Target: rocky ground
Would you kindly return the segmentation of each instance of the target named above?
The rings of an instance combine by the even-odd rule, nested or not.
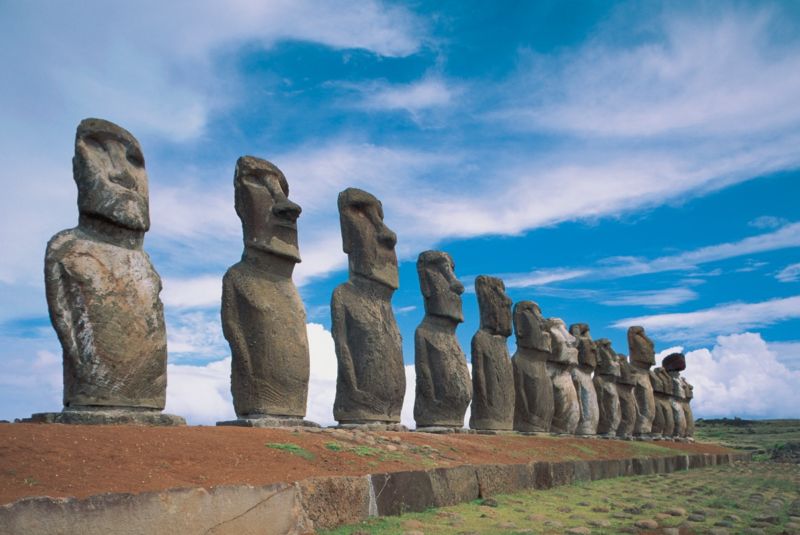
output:
[[[533,491],[512,495],[505,495],[423,513],[375,519],[357,526],[347,526],[323,533],[330,535],[433,534],[454,535],[501,534],[613,534],[622,533],[681,534],[800,534],[800,465],[767,462],[750,462],[664,475],[629,477],[573,485],[545,491]]]

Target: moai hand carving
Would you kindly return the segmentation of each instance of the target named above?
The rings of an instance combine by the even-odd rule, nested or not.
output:
[[[135,423],[161,425],[183,424],[183,419],[159,413],[165,405],[167,346],[163,309],[160,298],[161,280],[143,249],[144,236],[150,225],[147,175],[140,144],[129,132],[110,122],[99,119],[84,119],[77,128],[73,164],[74,179],[78,188],[79,223],[77,227],[57,233],[48,243],[45,261],[45,285],[50,318],[63,349],[64,381],[64,412],[33,415],[32,420],[66,423]]]
[[[551,352],[546,365],[552,382],[554,395],[554,415],[551,427],[552,433],[575,434],[580,418],[580,406],[574,384],[572,380],[571,371],[578,363],[577,341],[567,330],[566,326],[562,320],[557,318],[549,318],[547,322],[551,333]]]
[[[513,367],[508,355],[507,340],[512,331],[511,300],[505,293],[505,287],[501,279],[481,275],[476,278],[475,286],[480,312],[480,327],[472,339],[471,347],[473,382],[473,399],[471,409],[470,428],[481,430],[512,430],[514,415]]]
[[[631,368],[635,382],[634,394],[636,399],[638,416],[634,430],[634,435],[638,437],[648,437],[652,430],[652,425],[655,418],[655,400],[649,374],[649,370],[655,363],[654,345],[651,339],[646,335],[643,327],[634,326],[629,328],[627,336],[628,340]]]
[[[472,397],[472,386],[465,355],[455,334],[458,324],[463,321],[461,296],[465,289],[455,276],[453,259],[446,253],[437,251],[425,251],[418,256],[417,269],[425,306],[425,316],[415,332],[415,351],[416,393],[414,409],[414,416],[418,429],[442,427],[462,428],[466,410]]]
[[[292,277],[294,267],[300,261],[296,223],[302,208],[288,199],[289,189],[286,178],[280,170],[268,161],[250,156],[238,158],[234,177],[235,209],[242,223],[244,239],[244,252],[241,261],[229,268],[223,279],[221,314],[223,333],[230,345],[232,357],[231,388],[235,411],[240,420],[220,423],[227,425],[280,426],[309,424],[302,419],[306,411],[309,376],[309,356],[304,307]]]
[[[349,280],[334,289],[331,303],[332,331],[338,363],[337,388],[334,406],[334,418],[342,425],[385,424],[398,425],[405,391],[405,377],[402,353],[402,341],[391,305],[391,298],[399,283],[395,249],[396,235],[384,224],[382,205],[378,199],[363,190],[348,188],[339,194],[338,201],[344,252],[349,256]]]
[[[551,335],[546,320],[542,316],[539,306],[534,301],[522,301],[515,304],[513,313],[517,350],[512,359],[515,389],[514,430],[525,432],[546,432],[550,430],[554,412],[553,389],[546,362],[551,352]]]
[[[627,439],[632,439],[635,426],[638,419],[638,409],[634,392],[636,384],[636,379],[633,373],[632,368],[625,355],[617,354],[617,358],[620,366],[620,375],[617,381],[617,391],[619,396],[621,417],[619,425],[617,429],[617,437]]]
[[[598,400],[599,416],[597,434],[610,437],[615,436],[622,417],[617,381],[620,375],[620,364],[616,354],[611,347],[610,340],[603,338],[595,341],[597,348],[597,364],[593,381]]]
[[[577,393],[581,413],[579,423],[576,429],[576,434],[583,435],[596,435],[599,421],[599,411],[597,395],[592,378],[592,374],[597,366],[597,347],[591,337],[589,326],[583,323],[570,325],[570,333],[577,339],[578,357],[578,365],[571,370],[572,379]]]

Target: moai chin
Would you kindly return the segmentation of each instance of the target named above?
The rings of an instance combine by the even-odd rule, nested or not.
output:
[[[655,418],[655,400],[649,373],[649,369],[655,364],[655,354],[653,341],[645,334],[644,328],[640,326],[633,326],[628,329],[627,337],[629,349],[631,369],[635,382],[634,390],[637,406],[637,418],[633,433],[638,438],[648,438],[652,430],[652,425]]]
[[[596,435],[599,421],[599,411],[597,395],[592,378],[597,362],[597,347],[591,336],[588,324],[578,323],[570,326],[570,334],[577,339],[578,359],[578,365],[571,370],[572,379],[577,393],[580,406],[580,419],[575,432],[580,435]]]
[[[316,425],[303,420],[306,410],[309,376],[309,356],[304,307],[292,277],[293,269],[300,260],[297,236],[297,221],[302,209],[289,199],[289,186],[283,173],[269,161],[250,156],[243,156],[237,160],[234,179],[235,210],[242,223],[244,250],[241,261],[229,268],[223,279],[221,315],[223,333],[231,348],[231,389],[237,420],[217,424],[262,427]]]
[[[337,386],[334,408],[334,417],[341,426],[358,426],[369,425],[400,429],[400,416],[405,390],[405,377],[402,353],[402,340],[391,305],[392,295],[399,286],[397,260],[395,251],[396,235],[384,224],[382,204],[376,197],[360,189],[348,188],[339,194],[338,203],[344,252],[349,256],[349,280],[334,289],[331,303],[332,331],[338,363]]]
[[[578,365],[578,356],[577,341],[567,330],[565,323],[560,318],[549,318],[547,322],[551,335],[551,351],[547,363],[547,368],[552,382],[554,399],[554,415],[551,427],[551,432],[563,434],[574,434],[580,421],[580,405],[575,387],[572,379],[571,370]]]
[[[597,349],[597,365],[593,379],[595,389],[597,397],[599,414],[597,430],[598,435],[609,437],[615,436],[620,423],[622,414],[620,404],[617,381],[620,375],[620,364],[616,354],[612,349],[610,340],[602,338],[595,341]]]
[[[503,281],[498,278],[481,275],[476,278],[475,286],[480,312],[480,328],[472,338],[471,347],[473,383],[473,398],[469,425],[471,429],[494,431],[509,431],[513,429],[514,410],[513,367],[508,354],[507,339],[511,334],[512,327],[511,308],[511,299],[506,295]]]
[[[512,359],[515,391],[514,430],[522,432],[549,432],[554,414],[553,388],[546,363],[551,351],[551,335],[546,321],[543,317],[538,304],[532,301],[522,301],[514,304],[513,319],[517,349]]]
[[[674,427],[672,436],[678,439],[685,439],[687,435],[687,425],[686,412],[684,408],[686,401],[686,396],[685,385],[679,373],[686,368],[685,357],[682,353],[673,353],[662,359],[662,366],[668,375],[671,389],[669,401],[674,423]]]
[[[45,259],[45,286],[50,318],[63,349],[64,387],[64,410],[60,413],[42,413],[31,416],[33,421],[97,424],[129,423],[155,425],[179,425],[185,423],[182,418],[161,413],[165,405],[167,350],[163,306],[159,297],[161,281],[143,247],[144,236],[150,225],[147,175],[140,144],[128,131],[110,122],[99,119],[84,119],[77,128],[73,172],[78,191],[79,222],[77,227],[57,233],[48,243]]]
[[[655,404],[655,415],[651,431],[651,436],[655,439],[671,439],[674,431],[674,419],[670,402],[670,398],[672,394],[672,382],[671,378],[663,368],[659,367],[649,371],[651,383],[653,389]]]
[[[618,438],[628,439],[632,439],[635,426],[638,419],[638,409],[634,392],[636,381],[632,368],[626,356],[621,354],[616,354],[620,368],[620,374],[617,380],[617,388],[620,404],[620,421],[616,434]]]
[[[444,428],[463,428],[465,412],[472,397],[472,386],[465,355],[455,334],[458,324],[463,322],[462,301],[464,286],[455,276],[453,259],[447,253],[439,251],[425,251],[418,256],[417,268],[425,309],[425,316],[415,332],[415,350],[416,394],[414,408],[414,416],[418,430],[434,431]]]

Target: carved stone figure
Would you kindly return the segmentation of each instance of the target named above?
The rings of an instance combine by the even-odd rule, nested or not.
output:
[[[620,421],[617,431],[617,437],[627,439],[632,439],[635,426],[638,419],[638,410],[634,390],[636,383],[632,368],[625,355],[618,354],[617,357],[620,367],[620,375],[617,381],[617,389],[620,405]]]
[[[673,436],[674,428],[674,420],[670,403],[670,399],[672,394],[672,382],[671,378],[663,368],[659,367],[653,369],[649,372],[654,395],[655,407],[655,415],[651,430],[651,436],[655,439],[663,438],[668,439]]]
[[[584,323],[570,325],[570,333],[577,339],[578,359],[578,365],[571,370],[572,378],[578,397],[580,408],[580,419],[575,432],[580,435],[596,435],[599,421],[599,410],[597,396],[592,378],[597,362],[597,348],[591,337],[589,326]]]
[[[463,428],[464,416],[472,395],[471,379],[465,356],[455,334],[458,324],[463,321],[461,296],[465,289],[455,276],[453,259],[446,253],[438,251],[425,251],[418,256],[417,269],[425,307],[425,316],[415,332],[415,350],[416,394],[414,408],[414,417],[419,431],[428,428]]]
[[[686,399],[686,394],[684,384],[680,376],[680,372],[686,368],[685,357],[682,353],[673,353],[666,357],[662,361],[662,366],[668,375],[671,383],[671,393],[669,401],[674,423],[674,427],[672,436],[678,438],[685,438],[687,433],[687,424],[684,406]]]
[[[645,334],[644,328],[640,326],[629,327],[627,334],[631,367],[635,383],[634,393],[637,405],[637,419],[633,434],[638,437],[646,438],[650,435],[655,414],[655,402],[652,385],[650,379],[649,370],[655,363],[655,354],[653,341]]]
[[[503,281],[497,278],[481,275],[476,278],[475,286],[480,312],[480,328],[472,338],[471,347],[473,383],[473,399],[471,409],[470,428],[480,430],[507,431],[513,428],[515,394],[514,389],[513,365],[510,360],[507,347],[507,339],[511,334],[512,327],[511,308],[511,299],[506,295]]]
[[[337,387],[334,405],[334,417],[342,426],[371,424],[398,425],[405,391],[405,380],[401,337],[391,305],[391,297],[399,285],[395,248],[396,236],[384,223],[382,204],[376,197],[360,189],[348,188],[339,194],[338,203],[344,252],[348,254],[349,266],[349,280],[334,289],[331,303],[332,331],[338,363]]]
[[[593,381],[597,397],[599,413],[597,434],[608,437],[615,436],[621,420],[621,409],[617,381],[620,375],[620,364],[616,354],[611,347],[610,340],[603,338],[595,341],[597,349],[597,364]]]
[[[542,316],[539,306],[534,301],[520,301],[514,307],[513,315],[517,349],[512,359],[515,389],[514,430],[524,432],[549,432],[554,413],[553,389],[546,362],[551,351],[551,334],[546,320]]]
[[[681,381],[683,385],[684,399],[681,404],[683,408],[686,422],[686,430],[685,434],[686,438],[691,440],[693,439],[695,426],[692,410],[690,404],[693,397],[693,387],[685,378],[681,377]]]
[[[79,222],[77,227],[57,233],[48,243],[45,259],[45,285],[50,318],[63,349],[64,387],[64,412],[34,414],[31,420],[64,423],[135,423],[157,425],[184,424],[183,418],[163,414],[166,386],[167,343],[162,302],[159,297],[161,281],[143,247],[144,236],[150,226],[147,174],[140,144],[129,132],[110,122],[99,119],[84,119],[77,128],[73,173],[78,189]]]
[[[305,414],[309,379],[309,356],[304,307],[292,278],[293,269],[300,260],[297,238],[297,220],[302,209],[289,199],[288,183],[282,172],[270,162],[249,155],[238,159],[234,176],[235,208],[243,227],[244,251],[241,261],[229,268],[223,279],[221,314],[223,333],[230,346],[232,355],[231,388],[237,420],[219,424],[266,427],[276,426],[310,425],[302,420]]]
[[[547,364],[547,368],[552,382],[554,399],[554,415],[551,427],[551,432],[565,434],[574,434],[580,420],[580,406],[576,390],[572,379],[571,372],[578,362],[578,356],[577,341],[567,330],[566,326],[560,318],[548,318],[547,322],[551,335],[551,350]]]

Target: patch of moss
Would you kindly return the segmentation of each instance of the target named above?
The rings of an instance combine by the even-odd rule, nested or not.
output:
[[[307,460],[314,460],[314,454],[306,450],[300,446],[296,444],[290,443],[267,443],[266,447],[283,451],[296,455],[303,458]]]

